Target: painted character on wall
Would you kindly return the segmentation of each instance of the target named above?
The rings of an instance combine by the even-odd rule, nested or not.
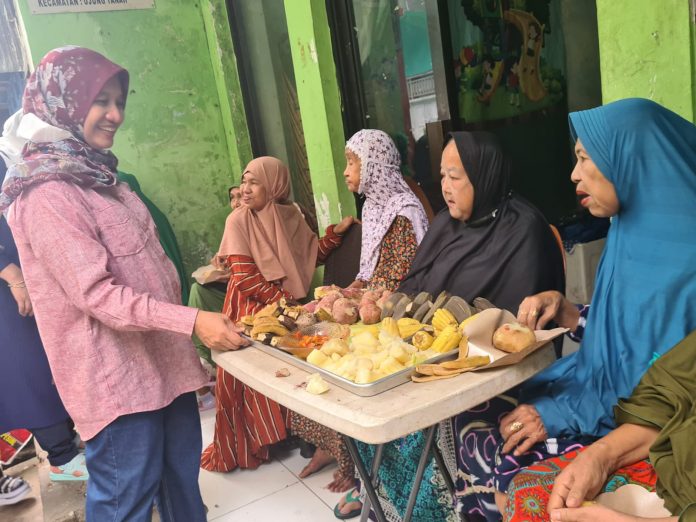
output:
[[[493,72],[494,62],[492,58],[487,56],[482,59],[482,80],[481,85],[479,89],[479,95],[483,98],[487,98],[492,91],[494,86],[494,76]]]
[[[507,74],[506,79],[506,87],[509,97],[509,104],[520,108],[520,95],[519,66],[519,61],[516,55],[508,58],[506,65]]]
[[[528,28],[526,47],[526,55],[533,58],[535,56],[537,43],[541,36],[541,29],[539,25],[535,22],[530,22]]]

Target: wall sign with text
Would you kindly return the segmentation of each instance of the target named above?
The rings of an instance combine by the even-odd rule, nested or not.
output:
[[[155,0],[27,0],[30,9],[32,14],[49,14],[73,12],[84,12],[105,11],[139,9],[150,9],[155,7]]]

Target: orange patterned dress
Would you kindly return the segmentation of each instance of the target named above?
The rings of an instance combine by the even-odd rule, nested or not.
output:
[[[289,410],[264,396],[218,367],[216,387],[216,422],[213,442],[204,450],[201,461],[201,467],[209,471],[228,472],[238,467],[254,469],[269,459],[269,446],[288,437],[289,419]],[[236,322],[243,316],[252,314],[267,305],[284,297],[292,297],[278,283],[269,282],[263,277],[253,259],[247,256],[231,255],[225,260],[232,271],[222,312]],[[319,241],[318,264],[322,263],[333,249],[340,245],[341,239],[330,225],[325,236]]]

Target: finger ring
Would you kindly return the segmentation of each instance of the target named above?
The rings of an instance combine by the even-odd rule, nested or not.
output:
[[[522,422],[516,421],[512,423],[511,423],[508,428],[510,433],[515,433],[521,430],[524,426]]]
[[[537,316],[538,313],[539,312],[535,309],[531,311],[530,310],[529,315],[533,316]]]

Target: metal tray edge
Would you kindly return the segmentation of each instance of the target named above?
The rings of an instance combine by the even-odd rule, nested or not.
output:
[[[351,381],[322,368],[313,365],[282,350],[264,344],[257,341],[251,340],[251,345],[261,351],[311,373],[318,373],[329,382],[343,389],[359,396],[366,397],[377,395],[392,388],[411,381],[411,375],[415,372],[415,367],[410,367],[368,384],[357,384]],[[458,356],[458,348],[424,361],[431,365]]]

